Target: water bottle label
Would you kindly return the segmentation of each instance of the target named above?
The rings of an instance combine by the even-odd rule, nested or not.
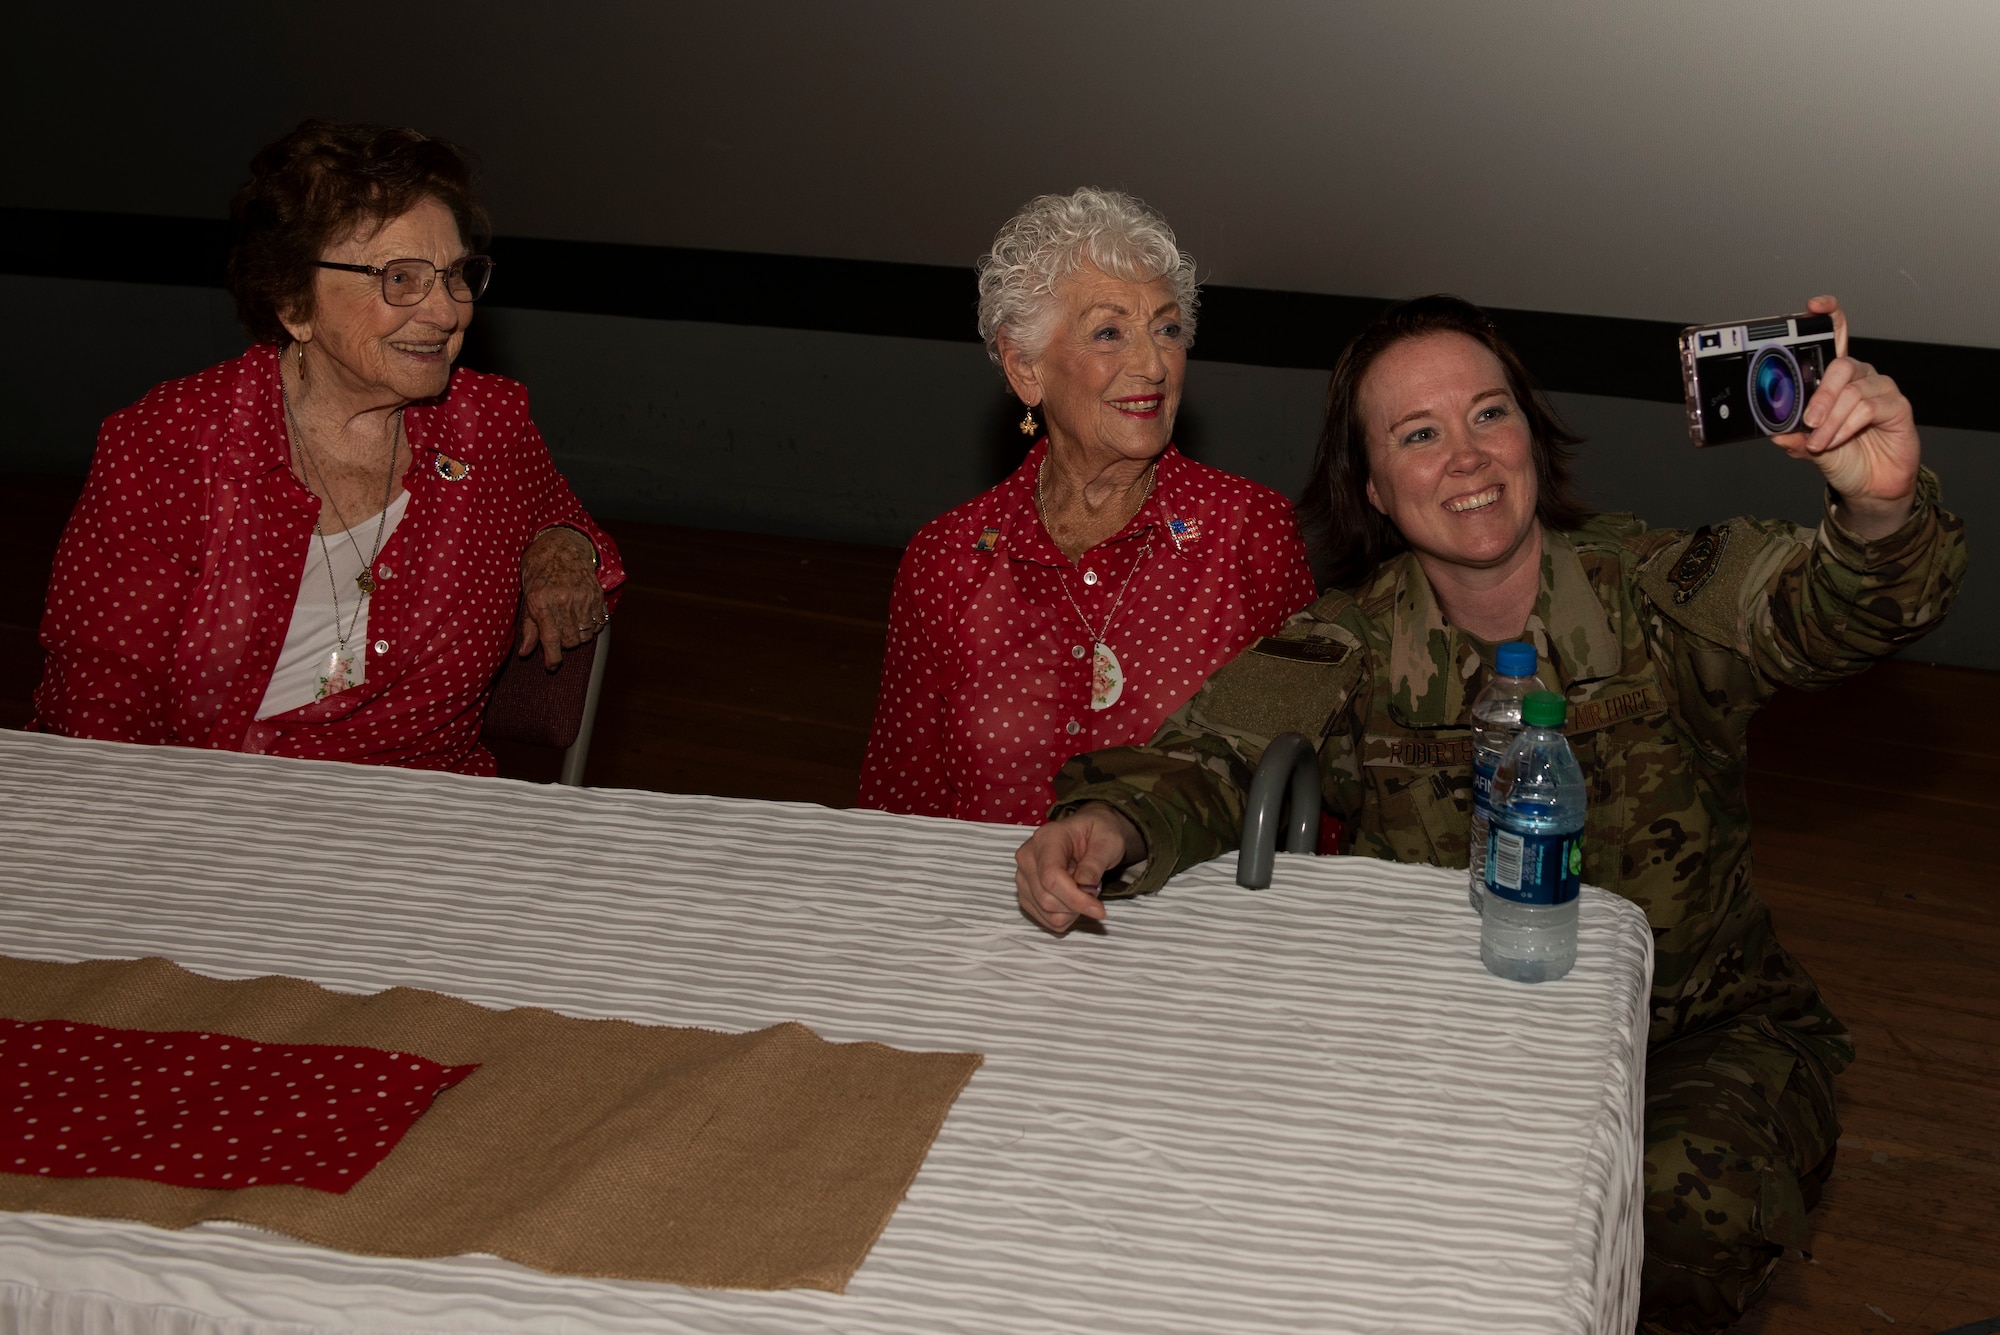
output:
[[[1491,757],[1483,756],[1475,761],[1473,781],[1473,798],[1475,812],[1491,820],[1491,793],[1499,762],[1499,756],[1488,753]]]
[[[1582,857],[1579,834],[1519,834],[1496,825],[1490,827],[1485,879],[1490,893],[1522,904],[1555,905],[1578,898]]]

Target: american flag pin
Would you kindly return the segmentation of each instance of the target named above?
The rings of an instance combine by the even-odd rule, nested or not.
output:
[[[1201,530],[1199,520],[1189,517],[1187,518],[1170,518],[1168,522],[1169,533],[1178,548],[1199,538]]]

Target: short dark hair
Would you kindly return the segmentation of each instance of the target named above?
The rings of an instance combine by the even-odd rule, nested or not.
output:
[[[383,225],[430,199],[450,210],[466,243],[477,251],[490,240],[490,220],[476,193],[473,168],[467,155],[447,141],[428,138],[413,129],[309,120],[257,152],[250,164],[251,175],[232,200],[233,241],[228,264],[228,284],[244,326],[256,341],[283,345],[289,341],[283,317],[306,318],[312,314],[316,262],[330,245],[360,227]]]
[[[1400,530],[1366,498],[1369,475],[1366,427],[1360,417],[1359,390],[1367,372],[1383,353],[1405,340],[1453,332],[1477,341],[1500,361],[1510,390],[1529,424],[1538,485],[1537,518],[1547,527],[1566,530],[1581,525],[1591,513],[1574,492],[1569,471],[1573,450],[1583,440],[1564,426],[1517,355],[1482,310],[1455,296],[1437,293],[1390,306],[1346,346],[1332,372],[1323,427],[1314,463],[1298,509],[1316,570],[1325,588],[1354,588],[1372,576],[1386,560],[1408,549]]]

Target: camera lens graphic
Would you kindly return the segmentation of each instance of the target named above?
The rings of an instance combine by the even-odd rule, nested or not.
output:
[[[1752,361],[1749,374],[1749,397],[1753,415],[1760,430],[1770,436],[1795,429],[1802,404],[1802,376],[1797,362],[1788,348],[1770,347],[1760,351]]]

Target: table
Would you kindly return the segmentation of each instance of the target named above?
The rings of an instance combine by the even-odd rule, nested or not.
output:
[[[846,1294],[722,1292],[543,1275],[485,1256],[409,1262],[349,1256],[231,1225],[177,1231],[35,1214],[0,1215],[0,1326],[11,1330],[564,1332],[797,1331],[1164,1332],[1629,1332],[1636,1306],[1640,1117],[1652,938],[1632,905],[1586,888],[1576,970],[1553,985],[1510,985],[1483,972],[1460,874],[1358,859],[1281,856],[1270,890],[1236,888],[1229,858],[1186,872],[1157,897],[1115,906],[1108,931],[1056,941],[1024,921],[1012,902],[1011,859],[1019,828],[787,804],[552,786],[0,732],[0,952],[48,961],[160,954],[216,978],[286,973],[352,992],[418,984],[485,1004],[742,1031],[796,1018],[828,1038],[986,1053],[911,1190]]]

